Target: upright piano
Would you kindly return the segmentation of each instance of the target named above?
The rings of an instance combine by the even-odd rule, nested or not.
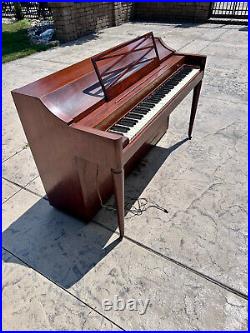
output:
[[[206,57],[201,55],[179,53],[164,44],[161,38],[155,37],[151,32],[105,51],[13,91],[12,95],[23,127],[50,204],[55,207],[86,221],[91,220],[106,200],[114,193],[116,201],[118,225],[121,239],[124,235],[124,177],[140,159],[167,131],[170,114],[192,89],[193,96],[188,134],[190,140],[206,63]]]

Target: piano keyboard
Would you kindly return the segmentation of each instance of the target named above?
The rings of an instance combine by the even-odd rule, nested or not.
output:
[[[133,109],[122,118],[107,131],[111,132],[118,133],[126,136],[131,141],[146,124],[161,110],[163,106],[167,104],[200,70],[198,68],[194,68],[190,66],[184,65],[175,73],[168,79],[149,96],[146,98]]]

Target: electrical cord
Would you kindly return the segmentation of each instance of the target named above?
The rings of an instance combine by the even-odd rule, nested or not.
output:
[[[168,213],[168,210],[155,202],[142,197],[140,198],[127,197],[127,199],[133,202],[134,202],[131,207],[131,202],[127,202],[124,207],[126,213],[130,212],[131,213],[135,216],[139,216],[143,214],[143,212],[144,212],[150,208],[154,208],[163,211],[164,213]],[[96,179],[96,183],[97,193],[102,207],[108,210],[115,211],[116,213],[117,209],[110,205],[107,205],[103,204],[103,201],[100,193],[99,182],[98,183],[99,168],[97,167]]]

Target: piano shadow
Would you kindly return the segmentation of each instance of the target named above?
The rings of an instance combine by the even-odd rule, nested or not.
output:
[[[149,197],[148,199],[146,194],[142,196],[147,198],[143,198],[142,200],[141,195],[144,191],[162,165],[166,162],[167,158],[177,149],[187,141],[190,139],[186,138],[179,141],[173,145],[167,148],[162,147],[158,146],[153,146],[151,150],[147,154],[137,165],[129,175],[125,179],[124,193],[125,209],[125,217],[127,213],[131,214],[128,216],[133,216],[133,213],[128,211],[137,209],[137,213],[141,214],[138,210],[139,206],[138,203],[138,199],[141,198],[141,204],[148,200],[148,205],[153,204]],[[94,219],[97,223],[107,227],[111,230],[118,230],[116,213],[113,209],[104,208],[98,212]],[[106,206],[115,207],[115,200],[113,195],[106,204]],[[126,217],[125,219],[125,235],[126,233]]]
[[[3,233],[2,240],[3,248],[22,260],[17,262],[20,264],[26,264],[57,284],[65,288],[69,288],[81,279],[113,249],[117,246],[120,241],[116,234],[112,237],[114,233],[94,223],[85,223],[66,214],[61,212],[49,205],[48,200],[41,199],[36,203],[6,229]],[[7,256],[9,262],[17,263],[16,258]]]
[[[99,223],[86,223],[59,211],[49,205],[48,201],[43,198],[37,202],[6,229],[3,233],[2,242],[3,248],[22,260],[17,262],[20,264],[26,264],[42,274],[44,276],[66,289],[72,286],[80,280],[104,258],[119,244],[120,240],[118,235],[113,233],[117,226],[116,214],[112,214],[108,221],[103,219],[104,208],[96,215],[101,217],[95,220]],[[125,180],[125,199],[128,199],[132,192],[133,199],[126,203],[126,209],[129,210],[146,187],[155,174],[172,152],[189,139],[185,139],[178,142],[169,148],[153,147],[149,153],[145,157]],[[17,263],[16,257],[3,256],[3,260],[7,262]],[[100,223],[110,228],[100,227]]]

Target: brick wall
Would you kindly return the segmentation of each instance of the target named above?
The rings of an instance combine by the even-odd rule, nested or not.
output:
[[[210,8],[210,2],[144,2],[138,2],[133,5],[135,5],[134,12],[134,20],[159,21],[189,21],[198,22],[205,21],[209,18]]]
[[[57,37],[59,40],[64,42],[76,39],[86,34],[105,28],[122,24],[131,20],[132,16],[132,3],[112,2],[81,2],[83,3],[75,2],[66,2],[64,3],[61,2],[57,3],[49,3],[51,8],[55,25]]]
[[[52,10],[52,13],[55,25],[57,37],[60,41],[64,42],[74,40],[89,33],[94,32],[107,27],[116,26],[132,20],[131,19],[149,21],[166,21],[164,22],[180,20],[185,21],[206,21],[209,16],[211,3],[207,2],[185,2],[181,3],[177,2],[147,2],[143,3],[139,2],[134,3],[130,2],[57,2],[48,4]]]

